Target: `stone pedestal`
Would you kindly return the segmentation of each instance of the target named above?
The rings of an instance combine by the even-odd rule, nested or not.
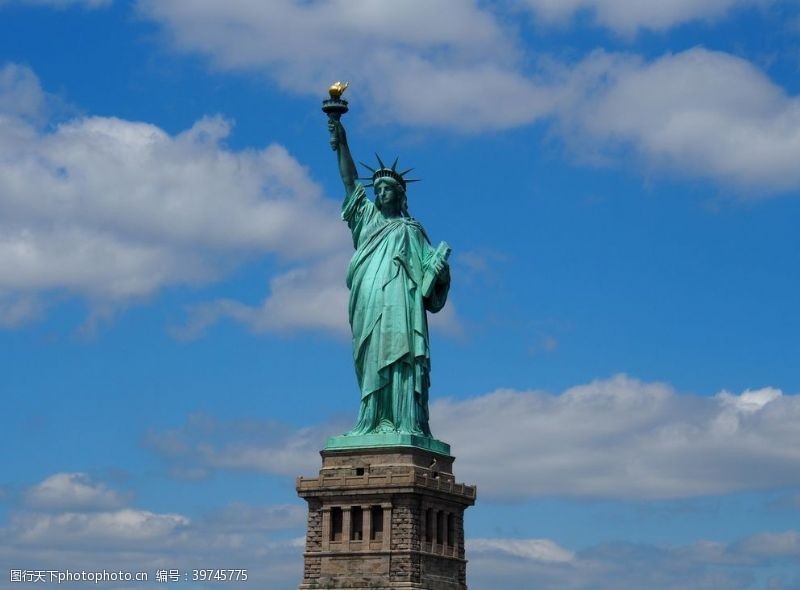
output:
[[[466,563],[464,551],[464,510],[475,502],[477,488],[455,482],[452,471],[453,457],[426,449],[411,447],[328,449],[322,451],[322,467],[317,479],[297,478],[297,493],[309,503],[308,524],[304,557],[304,575],[299,590],[355,589],[466,590]]]

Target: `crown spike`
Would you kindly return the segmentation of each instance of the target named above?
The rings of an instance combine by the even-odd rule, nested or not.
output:
[[[383,179],[390,179],[397,183],[405,190],[407,182],[418,182],[418,179],[407,180],[403,177],[414,169],[413,167],[398,173],[397,166],[400,156],[396,157],[390,168],[388,168],[376,151],[375,155],[380,167],[376,170],[362,162],[360,164],[372,172],[372,183],[364,186],[373,186]],[[359,180],[370,180],[366,178],[359,178]]]
[[[404,179],[405,183],[418,182],[422,180],[423,179]]]
[[[374,174],[375,173],[375,169],[368,165],[360,161],[358,162],[365,168],[369,170]]]

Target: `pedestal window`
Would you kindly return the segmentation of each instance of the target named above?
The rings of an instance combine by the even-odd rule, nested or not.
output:
[[[342,541],[343,523],[343,510],[339,507],[333,507],[330,511],[330,516],[331,520],[330,527],[330,540],[333,541],[338,542]]]
[[[383,508],[380,506],[371,506],[371,513],[370,540],[382,540],[383,536]]]
[[[363,511],[361,506],[353,506],[350,510],[351,519],[350,534],[350,540],[354,540],[359,541],[363,539]]]

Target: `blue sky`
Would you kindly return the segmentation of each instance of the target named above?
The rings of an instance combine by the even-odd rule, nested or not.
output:
[[[289,589],[299,584],[305,506],[294,494],[294,476],[315,474],[325,438],[352,426],[359,403],[348,338],[344,273],[352,245],[338,212],[342,189],[320,104],[331,81],[349,79],[348,137],[357,160],[398,157],[424,181],[410,186],[409,207],[433,239],[453,246],[451,299],[443,312],[432,317],[432,431],[452,446],[458,479],[479,486],[478,503],[466,513],[471,589],[800,589],[800,236],[800,11],[796,2],[777,0],[630,0],[422,1],[0,0],[0,331],[3,468],[0,489],[0,587],[11,587],[9,569],[68,569],[249,568],[252,586]]]

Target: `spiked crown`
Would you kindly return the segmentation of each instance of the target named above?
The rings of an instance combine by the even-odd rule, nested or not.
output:
[[[416,182],[421,179],[409,179],[405,178],[406,174],[413,170],[413,167],[401,172],[396,171],[398,161],[397,157],[391,167],[386,167],[378,154],[375,153],[380,168],[376,169],[362,162],[359,163],[372,173],[371,177],[360,178],[360,180],[367,180],[371,181],[363,186],[368,187],[374,186],[380,179],[387,178],[391,178],[401,186],[405,192],[407,183]]]

